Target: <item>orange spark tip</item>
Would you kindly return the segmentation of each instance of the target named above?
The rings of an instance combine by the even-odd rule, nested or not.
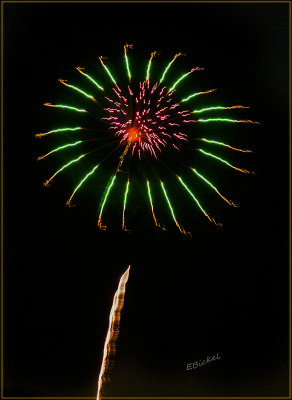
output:
[[[195,71],[203,70],[206,68],[200,67],[195,67],[197,68],[192,68],[189,73],[191,73]]]
[[[209,214],[205,212],[205,216],[209,219],[210,222],[214,223],[217,227],[221,227],[223,226],[222,223],[217,223],[214,218],[209,215]]]
[[[236,204],[230,200],[227,202],[232,206],[236,208],[239,207],[239,206],[240,205]]]
[[[255,173],[251,171],[248,170],[235,167],[233,168],[235,169],[246,174],[255,175]]]
[[[187,232],[184,228],[180,227],[179,229],[182,235],[183,234],[185,236],[192,237],[192,236],[191,232]]]
[[[176,54],[175,53],[174,60],[180,56],[186,56],[186,54],[180,52]]]
[[[235,208],[239,207],[240,206],[236,204],[230,200],[227,200],[224,196],[220,195],[224,201],[225,200],[230,206],[236,207]]]
[[[227,109],[238,108],[251,108],[248,106],[237,105],[235,106],[226,107]]]
[[[204,94],[205,94],[213,92],[219,90],[216,88],[212,89],[210,89],[204,92],[201,93]]]
[[[260,122],[248,120],[238,120],[238,122],[244,123],[259,124],[260,124]]]
[[[125,43],[124,48],[125,53],[126,53],[128,49],[133,49],[133,44],[126,44]]]
[[[103,225],[101,220],[99,220],[97,224],[98,228],[101,230],[105,231],[107,228],[107,226]]]
[[[105,66],[103,60],[107,59],[105,58],[107,57],[101,56],[97,57],[99,58],[99,60],[103,66],[104,68]]]

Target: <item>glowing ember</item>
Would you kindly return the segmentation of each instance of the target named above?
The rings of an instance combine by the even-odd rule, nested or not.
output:
[[[172,96],[173,92],[167,92],[166,86],[159,88],[158,83],[151,87],[149,81],[139,82],[138,94],[135,96],[133,91],[129,86],[127,92],[123,95],[121,89],[113,88],[114,95],[117,99],[106,97],[111,106],[104,109],[109,115],[101,119],[109,121],[109,129],[113,131],[115,135],[119,137],[121,145],[125,145],[131,140],[131,150],[132,154],[137,154],[140,159],[143,152],[149,152],[156,158],[161,149],[169,144],[178,150],[180,141],[187,140],[187,135],[181,132],[181,123],[195,122],[189,118],[191,114],[188,110],[180,110],[180,104],[175,101]]]

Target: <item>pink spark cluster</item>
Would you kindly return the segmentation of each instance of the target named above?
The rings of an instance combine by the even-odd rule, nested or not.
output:
[[[113,89],[117,101],[105,96],[111,107],[103,108],[109,115],[101,119],[108,121],[110,125],[109,129],[113,131],[115,136],[119,137],[121,145],[130,145],[131,152],[141,158],[141,153],[148,152],[157,159],[157,153],[161,152],[162,148],[170,144],[178,151],[180,143],[187,140],[187,135],[179,130],[182,123],[193,122],[189,118],[191,113],[187,110],[181,110],[180,104],[174,100],[173,96],[174,90],[170,92],[166,91],[166,86],[160,88],[158,82],[150,88],[149,80],[139,83],[138,95],[136,97],[129,85],[125,97],[121,89],[116,85]]]

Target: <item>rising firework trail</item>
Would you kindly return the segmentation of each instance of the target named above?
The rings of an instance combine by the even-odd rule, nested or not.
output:
[[[116,343],[119,333],[119,329],[121,316],[121,312],[124,304],[124,300],[126,289],[126,285],[129,277],[130,265],[121,277],[119,283],[118,288],[114,296],[112,307],[110,312],[109,321],[109,325],[105,341],[102,362],[98,380],[97,400],[101,400],[101,394],[103,385],[106,380],[106,375],[110,366],[110,362],[115,353],[116,349]]]
[[[38,157],[39,161],[54,155],[64,156],[65,162],[43,185],[47,186],[61,172],[68,173],[75,168],[82,174],[74,184],[73,192],[66,203],[69,207],[73,197],[77,197],[80,189],[86,187],[89,181],[94,185],[95,176],[104,177],[105,187],[96,186],[99,204],[97,218],[97,227],[102,230],[108,228],[102,223],[104,211],[120,199],[122,221],[120,226],[124,232],[132,217],[133,219],[136,188],[140,188],[145,201],[138,204],[147,208],[148,218],[154,221],[153,227],[164,229],[157,221],[163,213],[162,207],[168,210],[169,219],[174,222],[180,233],[188,234],[180,222],[181,217],[173,207],[174,194],[170,180],[177,176],[176,183],[185,196],[191,196],[202,213],[213,223],[217,224],[201,205],[204,201],[202,193],[195,193],[194,181],[186,184],[186,174],[190,167],[200,180],[219,195],[228,205],[235,206],[234,202],[226,197],[218,190],[213,177],[208,178],[200,173],[200,163],[205,162],[208,166],[215,162],[222,163],[239,172],[252,174],[247,169],[231,164],[228,160],[228,151],[233,150],[244,153],[251,153],[235,144],[226,144],[224,139],[216,135],[216,139],[210,138],[199,138],[196,133],[199,125],[208,125],[210,134],[212,128],[222,124],[230,125],[247,124],[256,125],[258,122],[243,118],[235,118],[233,113],[246,113],[249,106],[216,104],[211,103],[212,93],[218,90],[199,86],[198,79],[204,68],[197,65],[178,73],[175,68],[178,59],[186,55],[179,52],[170,58],[158,70],[157,63],[161,64],[160,55],[154,50],[143,63],[144,69],[140,82],[131,56],[133,47],[130,43],[123,46],[122,67],[114,67],[106,57],[99,56],[98,66],[105,78],[82,67],[76,67],[80,83],[73,84],[59,78],[59,82],[72,91],[71,104],[53,104],[48,102],[43,105],[56,110],[58,116],[63,112],[77,119],[77,123],[65,123],[60,126],[52,126],[50,130],[36,134],[36,138],[50,138],[58,140],[57,145],[45,154]],[[156,161],[161,161],[168,171],[168,176],[160,180],[161,172]],[[200,140],[204,147],[199,149],[191,147],[192,140]],[[192,78],[197,84],[196,90],[188,90]],[[123,78],[116,73],[121,69],[124,71]],[[220,156],[212,151],[220,148]],[[104,151],[107,146],[112,146],[108,153]],[[202,104],[203,100],[208,98],[208,105]],[[129,173],[131,168],[136,171],[134,175]],[[136,224],[140,224],[140,218],[136,217]],[[96,147],[95,143],[100,143],[101,147]],[[183,161],[184,172],[180,167]],[[150,164],[152,172],[148,173]],[[161,195],[166,201],[160,200]],[[121,183],[126,181],[126,187]]]

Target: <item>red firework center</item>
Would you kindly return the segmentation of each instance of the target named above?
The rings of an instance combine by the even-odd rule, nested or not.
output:
[[[129,85],[124,94],[120,88],[116,85],[113,89],[117,101],[108,97],[104,97],[111,103],[111,107],[103,108],[110,116],[101,118],[109,122],[109,127],[120,140],[121,145],[129,146],[131,150],[132,154],[137,154],[140,159],[141,154],[147,152],[156,158],[158,152],[161,152],[162,148],[170,145],[179,150],[180,143],[187,140],[187,134],[181,132],[180,128],[182,123],[195,122],[189,118],[191,114],[189,110],[182,110],[180,104],[176,102],[173,96],[174,90],[168,93],[166,85],[162,89],[158,82],[152,88],[149,81],[139,82],[138,95],[135,95]]]

